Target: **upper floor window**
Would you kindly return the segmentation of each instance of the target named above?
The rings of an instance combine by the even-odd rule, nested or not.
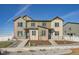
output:
[[[42,23],[42,26],[46,26],[46,23]]]
[[[46,31],[44,30],[41,31],[41,36],[45,36],[46,35]]]
[[[55,35],[58,36],[59,36],[59,31],[55,31]]]
[[[19,36],[23,36],[23,32],[22,31],[18,31],[17,35]]]
[[[69,30],[72,30],[70,26]]]
[[[59,23],[57,21],[55,24],[55,27],[59,27]]]
[[[35,23],[31,23],[31,26],[34,27],[35,27]]]
[[[23,25],[23,23],[22,22],[18,22],[18,27],[22,27]]]
[[[36,35],[36,31],[32,31],[32,35]]]

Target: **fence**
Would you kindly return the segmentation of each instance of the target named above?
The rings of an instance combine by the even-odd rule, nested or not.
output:
[[[79,36],[71,36],[65,35],[63,36],[55,36],[51,38],[54,40],[64,40],[75,41],[79,41]]]

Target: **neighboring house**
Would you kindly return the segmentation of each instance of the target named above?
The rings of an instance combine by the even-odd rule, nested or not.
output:
[[[62,38],[63,34],[63,19],[62,19],[59,17],[58,16],[50,20],[32,20],[32,18],[28,16],[23,16],[16,18],[14,21],[14,37],[18,39],[24,39],[37,40],[46,40],[51,39],[56,36],[61,36]]]
[[[79,36],[79,23],[71,22],[66,22],[68,23],[64,24],[64,35],[68,35],[73,36],[74,35]]]

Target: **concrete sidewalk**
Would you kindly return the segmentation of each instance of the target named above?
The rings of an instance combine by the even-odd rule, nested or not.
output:
[[[15,48],[23,48],[28,41],[28,39],[23,39],[22,42]]]
[[[53,40],[49,40],[49,42],[53,45],[57,45],[57,43]]]

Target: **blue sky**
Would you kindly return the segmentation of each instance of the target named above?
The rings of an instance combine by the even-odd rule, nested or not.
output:
[[[78,19],[79,21],[79,5],[77,4],[59,4],[61,5],[57,4],[28,4],[30,5],[22,4],[3,4],[1,5],[0,3],[0,36],[5,35],[9,35],[13,33],[13,23],[14,17],[25,15],[27,15],[31,17],[33,18],[31,19],[40,20],[45,20],[55,18],[53,17],[58,16],[64,19],[65,22],[79,22]]]

